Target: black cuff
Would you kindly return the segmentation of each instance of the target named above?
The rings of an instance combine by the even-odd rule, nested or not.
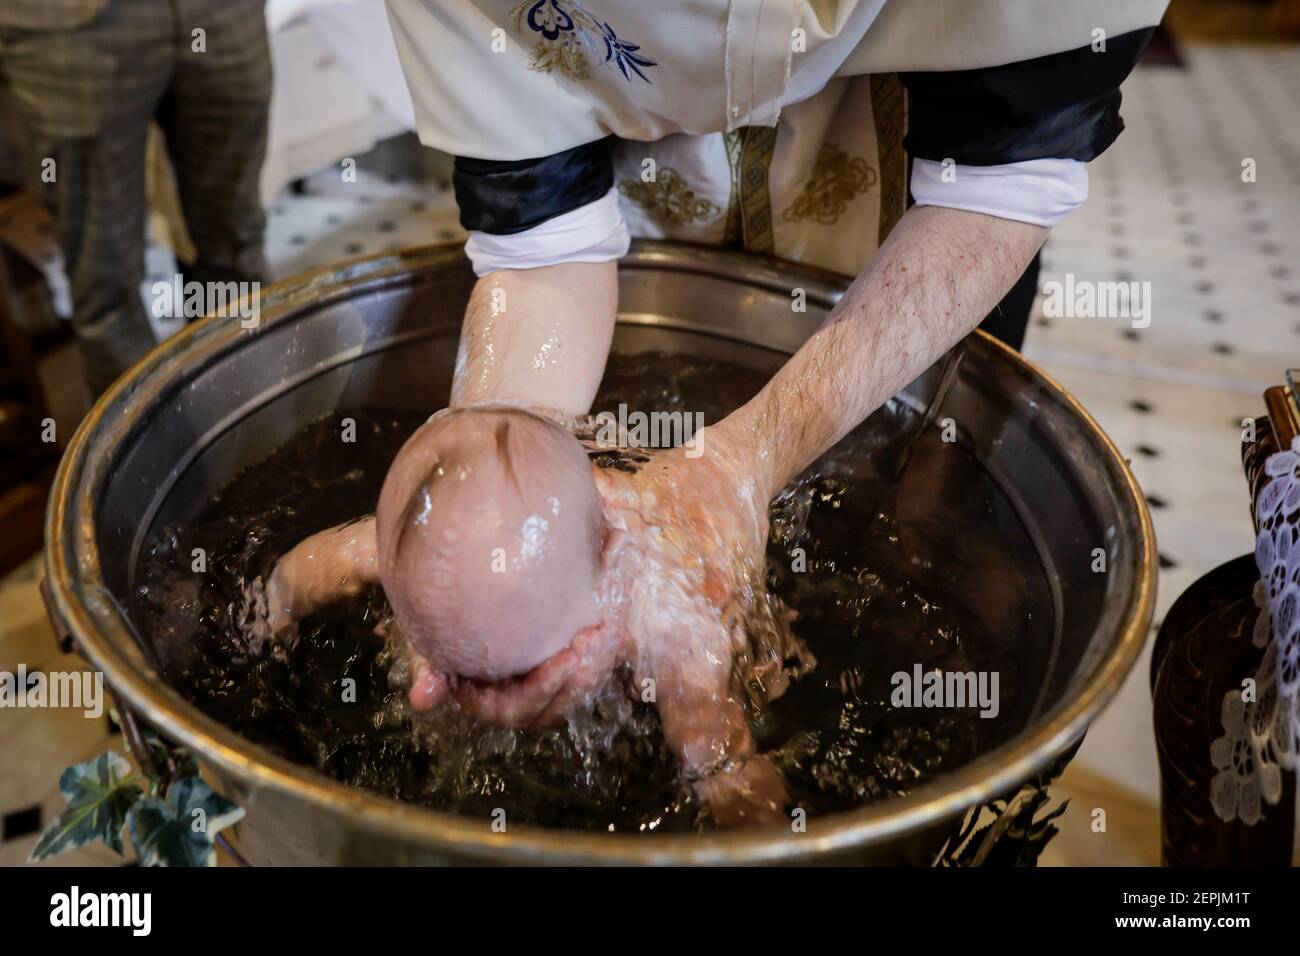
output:
[[[903,144],[911,156],[940,162],[949,158],[962,165],[990,166],[1046,158],[1091,161],[1111,145],[1125,126],[1119,112],[1121,97],[1119,87],[1135,65],[1155,28],[1146,28],[1106,39],[1106,52],[1094,52],[1090,46],[1002,66],[951,72],[900,73],[909,94],[909,130]]]
[[[541,158],[516,161],[492,161],[456,156],[452,178],[462,226],[466,229],[501,235],[518,233],[606,196],[613,185],[612,151],[613,137],[605,139]]]

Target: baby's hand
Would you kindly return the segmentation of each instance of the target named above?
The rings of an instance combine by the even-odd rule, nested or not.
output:
[[[706,804],[720,827],[757,826],[783,821],[789,797],[779,770],[766,756],[755,753],[756,745],[748,723],[746,705],[733,677],[731,656],[720,623],[700,620],[696,625],[678,632],[685,638],[679,642],[663,634],[642,660],[643,682],[651,678],[667,744],[674,749],[699,798]]]
[[[714,774],[696,781],[693,788],[707,806],[718,827],[727,828],[759,826],[790,822],[786,812],[789,796],[779,769],[766,755],[758,754],[738,765],[725,768]]]
[[[320,532],[305,539],[277,561],[266,583],[267,622],[272,635],[281,638],[291,635],[299,620],[332,603],[356,596],[369,585],[378,583],[378,566],[373,518],[366,518]]]
[[[620,634],[613,629],[591,628],[580,633],[570,646],[527,673],[513,679],[493,682],[480,682],[438,672],[427,661],[412,651],[412,678],[409,698],[413,711],[426,711],[449,701],[465,713],[485,722],[504,727],[542,729],[558,726],[577,704],[588,697],[610,677],[621,658],[622,646]]]

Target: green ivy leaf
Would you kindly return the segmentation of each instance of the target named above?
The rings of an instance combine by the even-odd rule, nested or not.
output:
[[[199,768],[190,752],[185,748],[175,745],[164,739],[150,729],[142,728],[143,738],[153,757],[157,766],[164,768],[169,767],[169,761],[174,769],[173,776],[178,779],[199,774]]]
[[[127,817],[128,828],[141,864],[148,866],[216,866],[214,840],[217,833],[241,819],[245,810],[213,791],[200,777],[190,776],[177,781],[169,788],[166,798],[144,797],[131,808]]]
[[[29,857],[29,862],[35,862],[76,848],[99,838],[120,855],[123,851],[122,829],[129,811],[143,791],[131,779],[132,766],[121,754],[109,751],[92,760],[65,769],[60,779],[59,788],[68,800],[68,806],[45,830]]]

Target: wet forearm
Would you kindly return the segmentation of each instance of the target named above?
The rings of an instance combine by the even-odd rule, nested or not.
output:
[[[885,401],[900,390],[979,324],[1020,276],[1049,233],[1045,228],[968,212],[936,207],[915,207],[907,213],[828,319],[755,398],[717,426],[719,435],[751,457],[755,475],[769,498]]]
[[[539,406],[570,415],[587,413],[602,377],[612,337],[617,308],[617,263],[600,263],[567,263],[526,270],[502,270],[484,275],[476,285],[467,308],[452,389],[452,405],[502,404]]]

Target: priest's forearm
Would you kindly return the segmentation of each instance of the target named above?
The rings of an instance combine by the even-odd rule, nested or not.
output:
[[[768,498],[978,325],[1020,276],[1049,233],[1042,227],[959,210],[927,206],[910,209],[825,323],[751,401],[710,431],[742,456]]]
[[[478,280],[466,311],[452,387],[452,405],[468,405],[501,403],[540,406],[570,415],[587,413],[603,374],[617,313],[617,262],[565,263],[532,269],[515,269],[490,272]]]

